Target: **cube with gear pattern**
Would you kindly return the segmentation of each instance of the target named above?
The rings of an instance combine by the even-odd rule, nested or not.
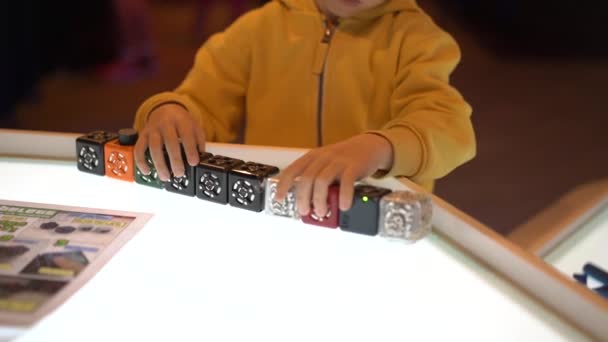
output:
[[[415,242],[427,236],[431,231],[432,226],[431,224],[433,210],[432,205],[431,196],[427,194],[417,193],[406,191],[397,191],[383,197],[380,202],[379,233],[382,237],[399,240],[409,243]]]
[[[244,161],[237,159],[219,155],[216,155],[208,159],[200,162],[196,167],[196,196],[202,199],[222,204],[228,204],[228,172],[234,168],[244,163]]]
[[[135,181],[139,184],[148,186],[160,189],[164,186],[159,177],[158,172],[151,157],[149,150],[146,150],[145,155],[145,161],[150,171],[149,175],[144,175],[136,165]]]
[[[105,144],[119,137],[116,133],[104,131],[95,131],[85,135],[81,136],[76,139],[76,148],[77,166],[80,171],[103,176],[105,173],[105,165],[104,148]]]
[[[276,195],[279,182],[277,178],[270,177],[266,181],[265,192],[265,212],[269,215],[289,218],[299,220],[300,216],[298,211],[295,193],[293,188],[288,191],[283,201],[279,201],[276,199]]]
[[[340,229],[344,231],[374,236],[378,234],[378,222],[380,206],[380,202],[383,197],[392,191],[389,189],[381,188],[369,185],[355,185],[353,200],[351,208],[347,211],[340,211]]]
[[[165,182],[164,185],[165,190],[175,193],[190,196],[195,196],[196,192],[196,166],[192,166],[188,164],[186,154],[182,144],[181,147],[181,154],[184,167],[184,175],[180,177],[176,177],[173,172],[171,172],[169,181]],[[203,162],[214,156],[210,153],[204,152],[199,154],[199,159]],[[169,156],[167,151],[165,149],[165,159],[167,162],[167,166],[170,167]]]
[[[119,130],[118,138],[109,142],[104,146],[104,150],[106,169],[106,176],[124,181],[133,182],[135,175],[134,146],[138,138],[138,134],[136,130],[130,128]]]
[[[236,167],[229,172],[229,204],[232,206],[257,212],[264,211],[265,179],[277,174],[279,171],[278,167],[251,162],[247,162]]]

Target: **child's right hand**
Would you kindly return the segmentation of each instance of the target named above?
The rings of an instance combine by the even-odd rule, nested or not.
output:
[[[147,175],[151,172],[145,160],[145,152],[149,148],[151,156],[161,181],[168,181],[171,174],[163,154],[163,145],[165,146],[169,155],[170,168],[175,176],[180,177],[184,175],[185,169],[180,149],[180,141],[184,148],[188,164],[192,166],[197,165],[199,161],[199,152],[205,151],[205,137],[204,130],[186,109],[178,104],[168,103],[158,107],[151,112],[144,128],[140,133],[134,151],[136,163],[142,173]]]

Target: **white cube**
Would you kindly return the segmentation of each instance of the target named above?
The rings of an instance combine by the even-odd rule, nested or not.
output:
[[[295,219],[301,219],[296,205],[296,197],[291,188],[283,201],[276,201],[276,193],[278,185],[278,178],[269,178],[266,180],[265,197],[265,212],[270,215],[290,218]]]
[[[379,235],[386,238],[397,239],[412,243],[423,238],[431,232],[432,206],[431,196],[426,194],[419,194],[407,191],[395,191],[383,197],[380,202],[379,229]]]

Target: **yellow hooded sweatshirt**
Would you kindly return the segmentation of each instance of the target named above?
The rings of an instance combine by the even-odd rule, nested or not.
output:
[[[382,176],[406,176],[431,190],[435,179],[445,176],[455,168],[474,157],[476,147],[474,133],[470,119],[471,109],[458,92],[449,85],[449,76],[460,60],[460,50],[454,40],[437,26],[417,5],[414,0],[392,0],[350,18],[340,19],[334,30],[312,0],[276,0],[244,15],[223,32],[213,36],[198,50],[193,67],[181,85],[172,92],[161,93],[146,100],[137,111],[134,128],[142,130],[150,112],[161,104],[171,102],[181,104],[203,124],[208,141],[235,142],[241,137],[246,144],[311,148],[334,143],[365,132],[382,135],[392,143],[394,156],[393,168]]]

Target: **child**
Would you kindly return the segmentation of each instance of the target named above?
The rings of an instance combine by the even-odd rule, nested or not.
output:
[[[158,94],[144,102],[137,112],[135,126],[141,133],[136,148],[136,161],[142,172],[148,172],[143,157],[148,146],[162,181],[170,177],[162,153],[162,144],[168,149],[171,168],[176,176],[183,175],[184,169],[179,150],[179,140],[185,146],[188,164],[197,165],[199,151],[205,150],[205,141],[235,142],[242,133],[246,144],[315,148],[281,172],[277,196],[280,200],[294,184],[299,209],[302,215],[308,214],[312,207],[319,218],[326,215],[328,186],[335,181],[340,181],[340,209],[346,210],[351,207],[354,181],[366,177],[406,176],[431,190],[435,179],[442,177],[475,155],[475,139],[470,119],[471,109],[458,92],[449,85],[449,76],[459,61],[461,52],[453,39],[443,31],[411,0],[276,0],[243,16],[224,32],[214,36],[198,51],[194,65],[184,81],[175,91]]]

